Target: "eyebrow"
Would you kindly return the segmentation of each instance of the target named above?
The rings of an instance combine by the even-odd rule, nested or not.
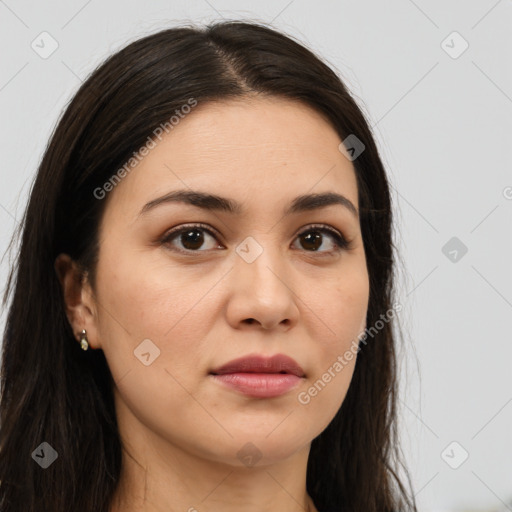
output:
[[[168,193],[145,204],[139,214],[139,217],[158,206],[162,204],[175,202],[188,204],[206,210],[212,210],[225,212],[236,215],[240,215],[243,212],[242,205],[235,200],[204,192],[189,190],[177,190]],[[357,218],[360,218],[357,209],[351,201],[346,197],[340,194],[332,192],[309,194],[299,196],[292,200],[288,206],[284,211],[284,215],[287,216],[291,214],[323,208],[333,205],[340,205],[347,209]]]

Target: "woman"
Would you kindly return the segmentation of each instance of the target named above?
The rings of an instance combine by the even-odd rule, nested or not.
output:
[[[365,118],[336,74],[304,46],[270,28],[255,23],[223,22],[204,28],[177,27],[137,40],[108,59],[85,81],[60,120],[41,162],[24,219],[20,251],[8,283],[4,305],[12,294],[3,343],[0,449],[1,511],[89,511],[224,510],[310,512],[415,510],[414,498],[408,495],[397,474],[395,341],[391,321],[400,304],[392,304],[394,256],[391,237],[392,217],[387,177]]]

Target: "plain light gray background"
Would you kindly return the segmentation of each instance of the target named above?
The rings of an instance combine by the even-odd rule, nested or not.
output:
[[[251,19],[270,23],[305,43],[337,70],[369,118],[390,176],[396,208],[396,239],[405,265],[398,278],[399,301],[405,306],[399,317],[406,333],[407,354],[402,368],[401,427],[405,457],[410,468],[420,510],[512,510],[512,380],[511,375],[512,345],[509,323],[512,312],[512,172],[510,152],[512,129],[512,0],[458,1],[395,0],[383,2],[281,0],[253,2],[232,0],[148,1],[51,0],[45,2],[0,0],[0,37],[2,45],[0,76],[1,131],[0,248],[2,255],[21,216],[41,155],[60,113],[84,78],[109,54],[143,35],[186,22],[204,23],[223,18]],[[1,285],[4,289],[9,261],[5,259],[0,270]],[[59,45],[51,56],[40,55],[54,44]],[[3,329],[6,311],[2,311],[0,325]]]

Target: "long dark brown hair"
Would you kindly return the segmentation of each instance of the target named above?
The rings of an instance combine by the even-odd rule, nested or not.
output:
[[[21,241],[8,279],[2,305],[9,308],[3,337],[0,415],[0,511],[5,512],[108,512],[120,475],[122,452],[113,400],[113,380],[102,350],[81,351],[65,313],[62,291],[53,264],[58,254],[67,253],[82,266],[93,286],[98,256],[98,229],[106,201],[97,200],[93,193],[129,160],[155,130],[193,97],[198,103],[257,95],[299,100],[324,115],[342,139],[353,133],[366,148],[353,162],[357,177],[360,221],[370,280],[367,326],[372,326],[392,307],[395,259],[390,192],[386,173],[366,118],[334,70],[296,40],[260,23],[229,21],[202,27],[187,25],[164,30],[133,42],[104,61],[81,86],[60,119],[43,156],[20,227],[11,240],[11,247],[16,238]],[[397,341],[390,321],[385,324],[359,352],[351,384],[343,404],[330,424],[312,443],[307,470],[307,490],[320,511],[386,512],[416,509],[414,498],[401,481],[401,470],[411,482],[402,458],[397,432]],[[46,469],[35,463],[34,451],[45,441],[58,453],[58,459]]]

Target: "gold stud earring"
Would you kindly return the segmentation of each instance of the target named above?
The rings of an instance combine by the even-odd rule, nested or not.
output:
[[[83,329],[80,335],[80,343],[81,347],[83,350],[87,350],[89,346],[86,334],[86,330],[84,329]]]

